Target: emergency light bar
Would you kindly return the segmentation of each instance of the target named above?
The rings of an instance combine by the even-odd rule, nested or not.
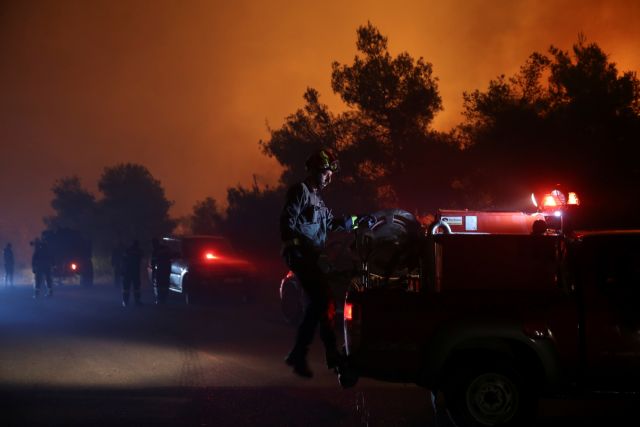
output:
[[[538,203],[534,194],[531,195],[531,199],[539,214],[544,215],[544,216],[549,228],[563,232],[565,232],[571,228],[567,225],[565,215],[570,206],[577,206],[580,204],[580,200],[575,192],[568,192],[567,196],[558,189],[555,189],[550,192],[543,195],[541,204]]]
[[[569,192],[568,195],[568,199],[567,204],[570,205],[576,205],[576,206],[580,205],[580,201],[576,193],[574,192]]]
[[[555,189],[548,193],[544,194],[542,198],[542,204],[540,205],[537,200],[534,193],[531,194],[531,199],[533,204],[539,211],[551,213],[557,216],[557,213],[563,208],[570,205],[574,205],[576,206],[580,204],[580,200],[575,192],[569,192],[567,197],[559,189]]]

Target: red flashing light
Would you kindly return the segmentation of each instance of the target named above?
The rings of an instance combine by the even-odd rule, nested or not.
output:
[[[345,321],[351,321],[353,318],[353,304],[351,303],[345,302],[344,309],[343,317]]]
[[[538,204],[535,196],[532,192],[531,199],[534,205],[540,210],[555,213],[559,209],[563,209],[567,206],[572,205],[576,206],[580,204],[580,200],[575,192],[570,192],[566,195],[558,189],[554,189],[549,193],[544,194],[542,197],[542,201],[541,206]]]
[[[570,205],[576,205],[576,206],[580,205],[580,201],[576,193],[574,192],[569,192],[568,195],[568,199],[567,204]]]
[[[76,263],[71,263],[70,266],[71,270],[76,271],[78,267]]]
[[[215,260],[220,258],[217,256],[212,252],[209,252],[209,251],[204,253],[204,258],[206,261],[210,261]]]

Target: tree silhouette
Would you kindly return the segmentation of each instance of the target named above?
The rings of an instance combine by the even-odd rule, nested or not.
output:
[[[284,187],[279,187],[275,189],[267,188],[261,189],[256,184],[250,189],[239,186],[228,190],[227,200],[229,204],[222,228],[226,236],[230,237],[235,247],[248,253],[262,258],[271,256],[271,258],[278,256],[280,247],[279,231],[277,223],[284,201]]]
[[[98,183],[98,187],[104,196],[99,202],[99,208],[104,242],[127,241],[138,239],[142,244],[147,243],[154,237],[168,234],[173,230],[175,223],[169,217],[169,210],[171,203],[165,196],[164,190],[159,181],[155,179],[143,165],[127,163],[105,168],[103,173]]]
[[[242,227],[251,222],[250,215],[260,211],[260,218],[255,218],[256,230],[275,230],[283,189],[304,177],[304,161],[309,154],[321,146],[333,148],[340,158],[341,172],[335,177],[340,184],[329,186],[326,195],[330,206],[337,212],[371,211],[386,207],[398,207],[421,213],[433,213],[438,207],[483,208],[514,210],[525,209],[530,205],[528,194],[560,184],[565,190],[574,189],[581,193],[585,212],[597,212],[596,205],[614,209],[621,224],[633,222],[640,201],[638,185],[640,170],[636,160],[639,153],[640,119],[640,86],[634,72],[620,73],[600,47],[581,36],[570,53],[551,46],[547,54],[533,53],[513,77],[500,76],[489,82],[488,89],[464,93],[464,121],[450,133],[437,132],[431,129],[433,118],[442,108],[437,82],[430,63],[421,58],[414,60],[406,51],[394,57],[388,51],[387,39],[371,22],[357,29],[356,56],[351,64],[333,63],[332,68],[332,88],[346,104],[348,110],[335,115],[322,103],[316,89],[308,88],[304,95],[304,106],[288,117],[280,128],[270,130],[270,138],[259,143],[264,154],[275,158],[284,168],[278,189],[229,189],[229,213],[225,225],[249,242],[251,236]],[[615,226],[610,217],[597,213],[606,225]]]
[[[322,146],[332,148],[338,152],[341,163],[341,171],[336,178],[341,185],[330,187],[327,192],[327,200],[338,212],[375,210],[386,207],[399,206],[412,210],[434,209],[451,194],[452,161],[457,154],[456,145],[450,135],[441,134],[430,130],[431,122],[442,106],[431,64],[421,58],[414,60],[406,51],[394,57],[388,52],[387,39],[376,27],[369,23],[358,28],[356,45],[358,53],[350,65],[335,62],[332,66],[332,87],[349,108],[346,112],[336,115],[329,112],[327,106],[319,102],[319,93],[314,89],[308,89],[304,96],[306,105],[288,118],[280,129],[271,130],[271,139],[260,142],[264,153],[277,159],[285,168],[281,181],[286,186],[304,177],[304,160],[311,152]]]
[[[328,111],[328,107],[320,102],[318,91],[308,87],[303,97],[305,101],[304,107],[287,117],[281,128],[277,129],[269,129],[271,138],[267,141],[260,140],[259,144],[264,154],[275,158],[284,168],[281,178],[281,182],[286,185],[290,185],[305,176],[304,162],[311,152],[323,147],[338,149],[338,145],[340,129],[336,117]]]
[[[48,229],[69,228],[79,231],[87,236],[91,235],[95,224],[96,204],[94,195],[82,187],[80,179],[77,175],[56,180],[51,190],[54,196],[51,202],[51,206],[56,214],[43,219]]]
[[[387,129],[393,142],[404,142],[395,139],[415,128],[426,131],[436,113],[443,109],[437,85],[437,79],[433,76],[432,65],[420,58],[416,62],[406,51],[393,58],[388,51],[387,40],[371,22],[364,26],[360,26],[357,31],[357,49],[363,56],[356,55],[352,65],[342,65],[337,62],[332,63],[332,88],[344,100],[347,105],[358,110],[375,121],[379,125]]]
[[[429,129],[435,115],[443,108],[437,85],[437,78],[433,76],[432,65],[421,58],[415,60],[405,51],[394,57],[388,51],[387,39],[371,22],[358,28],[356,46],[359,53],[351,65],[344,65],[334,62],[332,68],[332,88],[353,110],[350,115],[352,144],[344,151],[351,151],[347,157],[357,162],[361,176],[373,181],[379,189],[377,196],[380,205],[388,207],[392,204],[412,209],[435,209],[439,195],[434,194],[434,188],[441,190],[449,187],[451,173],[447,174],[444,186],[437,165],[448,164],[455,150],[446,137]]]
[[[500,207],[512,204],[514,200],[541,186],[548,187],[558,182],[587,196],[582,199],[588,204],[612,207],[617,204],[620,212],[630,210],[621,206],[620,201],[638,200],[637,182],[640,172],[635,160],[638,153],[640,86],[634,72],[621,73],[596,43],[587,44],[582,35],[573,47],[571,54],[552,46],[548,55],[533,53],[518,74],[508,79],[503,76],[491,81],[487,90],[465,93],[465,121],[458,129],[462,146],[466,147],[465,153],[467,169],[473,172],[467,177],[469,193],[491,195],[485,199],[487,206]]]
[[[192,215],[190,216],[191,230],[193,234],[201,234],[208,235],[220,233],[220,229],[223,219],[218,209],[216,200],[210,197],[206,197],[203,201],[198,201],[193,207]]]

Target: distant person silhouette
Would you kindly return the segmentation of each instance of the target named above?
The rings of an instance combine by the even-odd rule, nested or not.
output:
[[[140,306],[142,305],[140,289],[141,285],[140,268],[142,256],[142,252],[139,246],[138,240],[134,240],[130,246],[126,248],[123,258],[123,263],[122,267],[123,273],[122,304],[123,307],[127,307],[129,303],[131,286],[133,285],[134,297],[135,306]]]
[[[161,304],[165,303],[169,289],[169,282],[171,266],[171,258],[170,249],[157,238],[153,238],[152,241],[151,267],[152,271],[152,283],[154,290],[156,304]]]
[[[14,285],[13,274],[14,276],[14,267],[15,261],[11,243],[7,243],[3,253],[4,257],[5,281],[5,287],[13,287]]]
[[[121,289],[123,282],[123,258],[125,250],[123,243],[120,240],[113,249],[111,253],[111,264],[113,271],[114,282],[114,286]]]
[[[47,290],[46,296],[51,297],[53,293],[52,288],[52,276],[51,272],[52,266],[52,260],[47,243],[39,239],[36,239],[34,243],[34,252],[32,258],[32,270],[35,276],[34,291],[33,298],[38,298],[42,287],[43,282],[46,282]]]

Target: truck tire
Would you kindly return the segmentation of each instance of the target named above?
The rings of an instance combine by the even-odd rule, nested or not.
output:
[[[482,363],[474,363],[466,365],[459,365],[457,370],[452,374],[443,387],[447,409],[450,417],[457,427],[506,427],[531,425],[536,412],[537,400],[533,386],[528,384],[524,377],[509,361],[501,360],[493,360]]]

